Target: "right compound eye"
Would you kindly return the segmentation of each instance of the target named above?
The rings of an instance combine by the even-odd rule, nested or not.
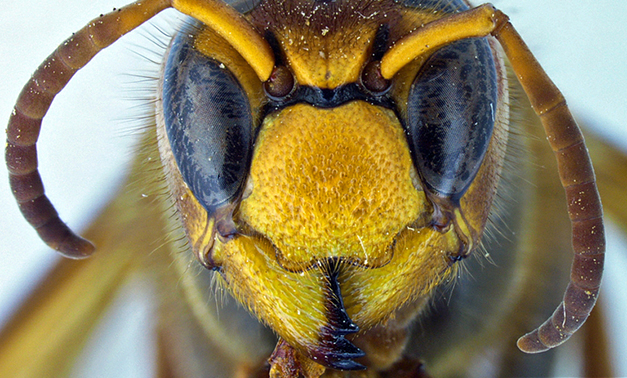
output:
[[[201,205],[211,214],[218,208],[233,201],[241,192],[247,177],[253,142],[253,121],[249,99],[235,76],[221,63],[204,55],[193,47],[194,37],[186,33],[179,33],[174,40],[165,67],[163,87],[163,104],[166,131],[171,149],[183,179]]]
[[[406,131],[414,163],[424,183],[431,192],[456,202],[461,198],[473,181],[482,163],[492,136],[498,95],[495,64],[489,45],[485,39],[465,39],[453,43],[438,50],[426,61],[413,82],[408,98]]]

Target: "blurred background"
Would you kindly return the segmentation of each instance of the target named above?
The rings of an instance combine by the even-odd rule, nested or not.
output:
[[[108,200],[120,183],[127,164],[133,154],[133,146],[142,123],[139,119],[146,112],[145,91],[150,87],[140,75],[156,76],[158,66],[147,59],[158,60],[161,49],[150,40],[161,33],[153,26],[148,26],[124,38],[112,47],[104,51],[74,77],[69,86],[56,98],[44,123],[39,144],[39,162],[47,193],[64,220],[74,229],[81,230]],[[550,2],[538,0],[494,0],[492,4],[506,12],[550,76],[564,93],[575,115],[586,124],[627,152],[627,52],[624,42],[627,38],[627,2],[612,0],[565,0]],[[33,71],[62,41],[93,18],[125,4],[112,0],[65,0],[61,2],[24,0],[20,2],[4,2],[0,26],[0,119],[8,120],[15,99]],[[0,166],[0,325],[58,256],[45,246],[22,218],[10,192],[4,163]],[[608,309],[627,302],[619,277],[627,266],[624,240],[615,233],[610,236],[607,269],[603,294]],[[623,309],[611,316],[614,326],[610,332],[614,337],[616,357],[627,355]],[[155,22],[166,32],[171,31],[181,20],[175,11],[169,11]],[[144,322],[150,304],[140,302],[133,310],[137,325]],[[149,377],[149,371],[128,365],[122,377]],[[122,355],[127,359],[134,353],[141,359],[150,360],[150,351],[132,350]],[[145,337],[141,331],[129,329],[129,339]],[[627,376],[627,367],[623,365],[618,372]]]

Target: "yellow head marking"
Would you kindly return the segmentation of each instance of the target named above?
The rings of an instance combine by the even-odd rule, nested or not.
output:
[[[390,247],[398,231],[417,218],[422,209],[418,202],[423,192],[417,192],[412,183],[413,167],[401,126],[391,111],[361,102],[352,102],[334,109],[318,109],[308,105],[298,105],[288,108],[265,120],[251,168],[252,195],[241,203],[240,218],[253,228],[267,236],[277,246],[280,263],[288,269],[296,270],[312,262],[330,257],[345,258],[367,266],[378,266],[390,260]]]
[[[233,8],[222,2],[216,1],[181,0],[172,0],[172,6],[183,13],[191,16],[209,26],[229,42],[246,60],[255,71],[259,78],[264,81],[268,79],[274,65],[274,57],[270,46],[243,16]]]
[[[296,1],[287,3],[270,1],[262,4],[258,12],[252,16],[252,21],[258,28],[269,31],[276,39],[286,62],[291,68],[299,84],[324,88],[334,88],[340,85],[357,81],[363,67],[370,57],[372,43],[379,26],[391,18],[397,13],[385,11],[392,8],[389,1],[381,0],[363,3],[343,1],[326,2],[304,1]]]

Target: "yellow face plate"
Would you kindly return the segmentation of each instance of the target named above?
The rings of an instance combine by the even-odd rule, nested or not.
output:
[[[307,269],[318,261],[336,257],[364,266],[375,267],[387,263],[391,257],[391,245],[398,232],[416,219],[424,209],[424,194],[414,189],[412,178],[415,174],[402,128],[391,111],[361,102],[352,102],[339,107],[330,109],[318,109],[310,105],[298,104],[265,119],[259,136],[251,170],[252,194],[241,203],[240,212],[241,220],[271,240],[275,247],[278,261],[286,270],[295,271]]]

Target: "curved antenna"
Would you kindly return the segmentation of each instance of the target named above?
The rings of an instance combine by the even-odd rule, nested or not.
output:
[[[204,23],[226,40],[248,63],[256,73],[261,81],[268,81],[274,67],[274,54],[270,46],[267,42],[237,10],[220,1],[206,0],[172,0],[172,7]]]
[[[485,37],[495,28],[494,9],[489,3],[464,12],[457,13],[429,23],[413,31],[396,42],[384,55],[381,60],[381,74],[384,78],[389,80],[404,66],[419,56],[429,55],[438,49],[455,41],[475,37]]]
[[[503,48],[517,77],[528,97],[534,110],[541,120],[550,145],[556,156],[561,183],[565,190],[572,230],[572,241],[574,254],[570,282],[566,289],[563,300],[550,318],[537,329],[525,335],[518,340],[517,345],[523,352],[536,353],[545,351],[561,344],[583,325],[595,305],[602,277],[605,252],[605,242],[602,207],[596,184],[594,172],[582,133],[567,106],[564,97],[542,68],[513,26],[506,15],[499,11],[494,14],[497,21],[496,30],[492,32]]]
[[[34,227],[43,241],[50,247],[71,258],[84,258],[93,253],[94,247],[90,242],[74,234],[60,219],[55,209],[45,194],[38,168],[36,145],[43,118],[47,112],[53,99],[65,86],[76,72],[85,65],[100,51],[128,32],[169,6],[166,0],[149,0],[135,3],[93,20],[58,47],[38,68],[21,92],[11,115],[7,129],[7,143],[5,155],[9,175],[10,185],[19,207],[26,220]]]
[[[388,80],[406,64],[417,57],[458,39],[491,35],[497,38],[509,60],[516,75],[544,127],[547,138],[556,156],[561,183],[565,190],[572,230],[572,242],[574,254],[570,282],[566,289],[563,300],[550,318],[537,329],[521,337],[516,344],[525,353],[536,353],[548,350],[563,343],[585,322],[596,302],[603,272],[605,245],[602,207],[596,184],[593,168],[582,134],[567,106],[564,97],[545,72],[514,28],[505,14],[487,4],[472,10],[456,14],[428,24],[400,39],[381,59],[381,75]],[[449,33],[455,38],[448,38],[441,31]]]
[[[169,0],[141,0],[93,20],[58,47],[38,68],[22,90],[11,115],[7,129],[7,141],[5,156],[12,191],[25,218],[36,230],[43,241],[49,246],[67,257],[78,259],[89,256],[94,250],[94,246],[88,241],[76,235],[61,221],[56,210],[45,194],[43,184],[38,169],[36,145],[42,121],[54,98],[65,86],[76,72],[83,67],[100,51],[113,43],[122,36],[145,22],[163,10],[173,6],[187,14],[195,17],[213,27],[247,59],[261,80],[268,80],[274,65],[274,56],[268,44],[239,13],[224,3],[206,0],[174,0],[174,4]]]

